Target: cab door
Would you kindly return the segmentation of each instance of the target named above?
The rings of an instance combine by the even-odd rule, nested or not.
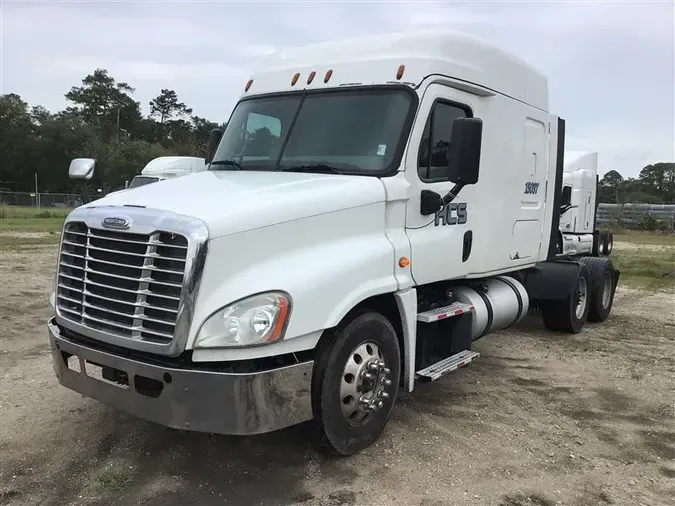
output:
[[[449,149],[454,119],[475,116],[480,97],[436,83],[428,87],[421,101],[417,120],[414,125],[406,158],[406,176],[411,186],[406,213],[406,230],[411,246],[411,272],[415,283],[419,285],[445,279],[451,279],[465,276],[469,272],[468,261],[472,253],[472,236],[470,210],[466,200],[467,188],[463,189],[449,205],[434,214],[424,215],[421,210],[422,194],[424,190],[434,191],[442,197],[452,189],[454,184],[448,177]]]

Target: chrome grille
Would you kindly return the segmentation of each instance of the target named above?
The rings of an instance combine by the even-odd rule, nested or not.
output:
[[[63,233],[57,283],[57,307],[62,317],[84,326],[115,336],[159,344],[169,343],[173,339],[185,273],[188,242],[185,236],[165,231],[156,231],[150,234],[122,232],[89,227],[83,222],[67,222]]]

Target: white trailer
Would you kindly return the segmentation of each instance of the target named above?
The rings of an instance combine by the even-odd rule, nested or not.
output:
[[[313,419],[327,448],[346,456],[371,445],[385,427],[399,391],[413,392],[416,382],[433,381],[479,358],[471,344],[477,339],[518,323],[532,307],[539,309],[546,327],[556,332],[580,333],[587,321],[603,322],[609,315],[619,274],[607,257],[560,256],[557,248],[563,192],[565,121],[549,111],[547,78],[521,60],[481,41],[458,33],[428,31],[365,37],[285,51],[247,82],[224,131],[213,135],[208,171],[115,194],[74,210],[65,221],[52,297],[55,314],[48,323],[56,374],[61,385],[135,415],[173,428],[227,434],[259,434]]]

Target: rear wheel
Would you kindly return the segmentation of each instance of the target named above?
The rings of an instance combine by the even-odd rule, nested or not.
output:
[[[592,252],[592,256],[597,257],[601,255],[602,251],[602,243],[601,245],[602,238],[602,234],[601,232],[597,232],[596,234],[595,232],[593,239]]]
[[[589,309],[588,320],[594,322],[601,322],[606,320],[611,312],[615,291],[615,287],[613,275],[613,267],[611,261],[606,258],[596,258],[586,257],[581,260],[587,266],[589,273],[589,279],[591,287],[590,294],[590,305]]]
[[[606,255],[605,254],[605,250],[607,246],[607,242],[608,238],[607,236],[607,232],[601,230],[598,234],[598,256]]]
[[[605,240],[603,244],[603,248],[602,251],[603,255],[607,256],[611,254],[613,247],[613,236],[612,232],[606,232],[605,235]]]
[[[558,254],[562,254],[563,252],[563,237],[562,233],[558,232],[556,239],[556,253]]]
[[[577,281],[574,291],[566,298],[561,300],[547,301],[542,306],[542,319],[546,328],[554,332],[579,333],[582,329],[587,320],[589,309],[589,286],[588,271],[584,264],[581,264],[578,273]]]
[[[400,353],[397,335],[391,323],[379,313],[368,312],[359,315],[324,337],[325,341],[320,345],[313,374],[312,395],[314,418],[319,428],[323,445],[337,455],[351,455],[364,449],[377,439],[384,428],[391,414],[398,389],[400,373]]]

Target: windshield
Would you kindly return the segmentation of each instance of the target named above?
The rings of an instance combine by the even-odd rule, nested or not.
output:
[[[296,170],[322,166],[346,173],[374,175],[387,171],[397,162],[409,113],[413,102],[412,94],[402,89],[375,89],[371,88],[261,97],[242,101],[235,108],[212,161],[211,170]]]
[[[145,185],[151,183],[157,182],[159,179],[158,177],[140,176],[135,176],[129,185],[128,189],[129,189]]]

